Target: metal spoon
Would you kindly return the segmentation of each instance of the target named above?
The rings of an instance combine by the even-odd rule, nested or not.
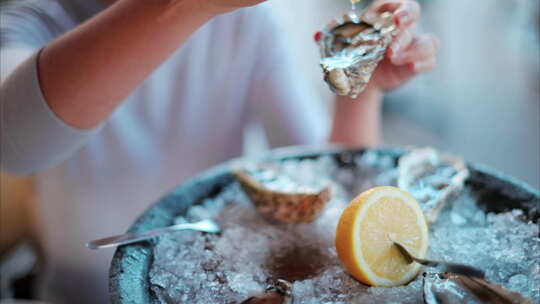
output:
[[[214,220],[208,219],[193,223],[185,223],[162,228],[160,228],[140,233],[129,233],[105,238],[92,241],[87,243],[86,246],[91,249],[99,249],[134,243],[153,238],[161,234],[184,230],[192,230],[211,233],[216,233],[221,231],[220,226]]]
[[[470,277],[474,277],[483,279],[486,276],[484,271],[474,267],[466,265],[454,263],[439,261],[434,261],[417,258],[410,254],[410,253],[404,246],[397,242],[393,241],[394,244],[398,249],[409,265],[411,262],[416,262],[425,266],[431,267],[438,268],[443,272],[447,272],[452,273],[459,274]]]

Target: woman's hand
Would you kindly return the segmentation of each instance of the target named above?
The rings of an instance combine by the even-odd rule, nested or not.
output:
[[[381,143],[380,118],[380,108],[383,92],[393,89],[401,85],[419,73],[432,69],[436,63],[436,54],[439,47],[439,40],[431,35],[420,35],[416,33],[416,24],[420,16],[420,8],[417,2],[412,0],[377,0],[367,10],[363,18],[369,19],[369,13],[393,12],[394,21],[398,28],[396,36],[388,49],[384,60],[380,62],[368,86],[358,97],[359,102],[350,102],[350,98],[346,96],[339,96],[335,111],[330,142],[348,145],[365,147],[376,146]]]
[[[374,73],[368,88],[384,91],[390,90],[400,86],[416,75],[425,71],[432,69],[436,64],[436,54],[439,48],[439,40],[435,36],[428,34],[420,34],[416,32],[416,25],[420,17],[420,6],[416,1],[410,0],[376,0],[363,15],[369,20],[369,15],[374,13],[389,12],[393,13],[394,21],[398,28],[396,32],[397,34],[387,51],[384,60],[380,62],[379,66]]]
[[[267,0],[195,0],[200,1],[201,7],[203,10],[212,15],[226,13],[244,7],[253,6],[261,3]]]

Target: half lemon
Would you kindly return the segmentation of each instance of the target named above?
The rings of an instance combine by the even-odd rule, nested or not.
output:
[[[419,258],[425,258],[428,247],[428,227],[421,209],[417,201],[408,193],[398,188],[389,186],[382,186],[373,188],[364,192],[351,201],[340,217],[336,234],[336,246],[339,259],[348,272],[362,283],[373,286],[383,286],[388,287],[406,284],[417,276],[421,266],[417,263],[407,264],[405,259],[394,245],[394,241],[399,242],[413,255]]]

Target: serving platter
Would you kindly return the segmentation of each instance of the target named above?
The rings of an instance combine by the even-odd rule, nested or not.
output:
[[[143,213],[130,228],[128,232],[137,232],[170,225],[174,222],[175,218],[184,214],[191,206],[216,195],[223,189],[235,181],[233,175],[233,169],[241,159],[236,159],[211,169],[178,187],[162,198]],[[540,195],[535,189],[515,179],[474,164],[467,164],[470,173],[466,183],[466,189],[472,193],[479,207],[489,212],[504,212],[516,209],[521,209],[526,220],[538,222],[539,215]],[[148,241],[118,248],[112,261],[110,272],[110,298],[112,303],[156,303],[157,299],[151,288],[149,277],[150,268],[153,260],[153,251],[156,241]],[[388,156],[397,166],[398,158],[409,150],[405,148],[392,148],[371,150],[339,148],[333,147],[318,149],[309,149],[298,147],[276,150],[269,154],[263,161],[268,162],[281,162],[287,160],[315,159],[321,157],[332,157],[341,167],[354,166],[354,158],[368,152]]]

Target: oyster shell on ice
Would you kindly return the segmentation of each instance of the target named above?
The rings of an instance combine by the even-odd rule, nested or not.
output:
[[[532,300],[525,297],[519,293],[510,291],[497,284],[488,282],[482,279],[447,273],[425,273],[423,281],[423,290],[424,300],[426,304],[443,304],[472,303],[495,304],[533,304]]]
[[[287,281],[278,279],[276,283],[268,287],[266,291],[262,294],[257,296],[253,296],[240,303],[242,304],[293,304],[292,288],[292,284]]]
[[[324,73],[324,78],[332,90],[339,95],[355,97],[364,90],[378,64],[383,58],[387,48],[392,40],[392,34],[396,27],[393,22],[391,13],[387,12],[375,15],[368,20],[364,17],[360,17],[352,12],[342,18],[331,23],[324,28],[318,41],[321,57],[320,63]]]
[[[443,207],[460,193],[469,174],[469,172],[463,159],[447,154],[440,153],[431,148],[426,148],[422,149],[415,149],[401,157],[398,162],[398,187],[411,193],[418,201],[426,217],[427,223],[434,223]]]
[[[280,172],[277,168],[258,166],[248,169],[235,170],[233,174],[240,184],[243,190],[254,204],[259,213],[266,218],[286,223],[305,222],[313,221],[320,213],[331,197],[331,187],[329,183],[323,183],[316,185],[302,185],[296,182],[290,177]]]

